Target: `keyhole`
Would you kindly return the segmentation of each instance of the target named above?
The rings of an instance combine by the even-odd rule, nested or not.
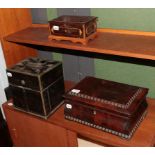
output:
[[[94,109],[93,114],[96,115],[96,111]]]

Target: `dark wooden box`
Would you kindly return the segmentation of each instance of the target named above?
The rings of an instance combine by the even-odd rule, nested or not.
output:
[[[97,23],[97,17],[89,16],[61,16],[57,18],[50,21],[49,22],[49,26],[50,34],[49,38],[51,39],[62,40],[69,40],[73,42],[80,42],[84,44],[87,44],[88,40],[93,39],[96,37]]]
[[[127,139],[130,139],[138,126],[145,116],[147,108],[146,97],[147,92],[148,94],[148,89],[129,85],[115,82],[91,77],[86,77],[73,88],[64,95],[65,101],[65,109],[64,113],[66,118],[70,120],[74,121],[96,128],[113,134]]]
[[[29,58],[24,60],[12,67],[8,69],[7,70],[7,74],[9,82],[9,85],[11,89],[13,96],[13,100],[14,106],[15,108],[40,117],[46,118],[60,106],[60,102],[63,100],[62,96],[64,93],[64,83],[63,74],[62,63],[57,61],[53,61],[37,58]]]

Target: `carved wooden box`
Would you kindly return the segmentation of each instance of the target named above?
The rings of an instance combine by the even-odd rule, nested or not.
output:
[[[97,21],[97,17],[89,16],[61,16],[57,18],[50,21],[49,22],[49,28],[50,34],[49,39],[62,40],[68,40],[74,42],[80,42],[84,44],[88,44],[87,43],[90,39],[94,39],[96,37]]]
[[[64,95],[65,101],[65,112],[64,110],[65,118],[74,121],[96,128],[110,133],[127,139],[130,139],[138,126],[145,116],[147,108],[146,97],[147,92],[148,94],[148,89],[129,85],[115,82],[96,78],[92,77],[86,77],[73,88]]]
[[[13,103],[15,108],[31,114],[45,118],[46,118],[60,106],[60,102],[63,100],[62,96],[64,92],[64,81],[63,76],[62,63],[57,61],[53,61],[37,58],[29,58],[20,62],[14,66],[10,68],[7,69],[7,74],[9,82],[9,85],[12,91],[13,97]]]

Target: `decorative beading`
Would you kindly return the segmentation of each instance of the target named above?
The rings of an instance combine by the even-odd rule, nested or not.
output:
[[[109,133],[113,134],[122,138],[129,139],[130,139],[135,131],[138,127],[139,125],[142,121],[146,115],[147,111],[146,110],[137,122],[133,128],[129,135],[116,131],[113,130],[108,128],[93,124],[83,120],[76,118],[72,116],[69,116],[65,115],[65,118],[69,120],[73,121],[86,125],[97,129],[102,130]]]
[[[72,96],[76,96],[82,98],[92,100],[96,102],[96,101],[99,102],[106,104],[112,105],[118,107],[122,108],[123,109],[127,109],[138,95],[142,92],[142,90],[140,87],[129,100],[125,105],[123,105],[117,102],[110,101],[100,98],[87,95],[79,92],[79,93],[72,92],[72,90],[69,92],[67,93]]]

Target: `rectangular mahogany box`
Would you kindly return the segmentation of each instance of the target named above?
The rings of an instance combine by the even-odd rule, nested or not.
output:
[[[87,43],[90,39],[94,39],[96,37],[97,23],[97,17],[89,16],[70,16],[64,15],[66,16],[61,16],[57,18],[50,21],[49,22],[49,30],[50,32],[49,39],[62,40],[68,40],[74,42],[80,42],[84,44],[88,44]]]
[[[146,97],[147,92],[148,94],[148,89],[115,82],[96,78],[92,77],[86,77],[73,88],[67,92],[64,96],[65,100],[65,111],[64,109],[65,118],[74,121],[96,128],[113,134],[119,136],[123,138],[130,139],[138,126],[145,116],[147,108]]]
[[[60,102],[63,100],[62,96],[64,93],[64,83],[63,74],[62,63],[57,61],[52,61],[44,59],[38,58],[28,58],[18,63],[12,67],[7,69],[7,74],[9,82],[9,85],[11,89],[13,96],[13,103],[15,108],[31,114],[45,118],[46,118],[60,106]]]

